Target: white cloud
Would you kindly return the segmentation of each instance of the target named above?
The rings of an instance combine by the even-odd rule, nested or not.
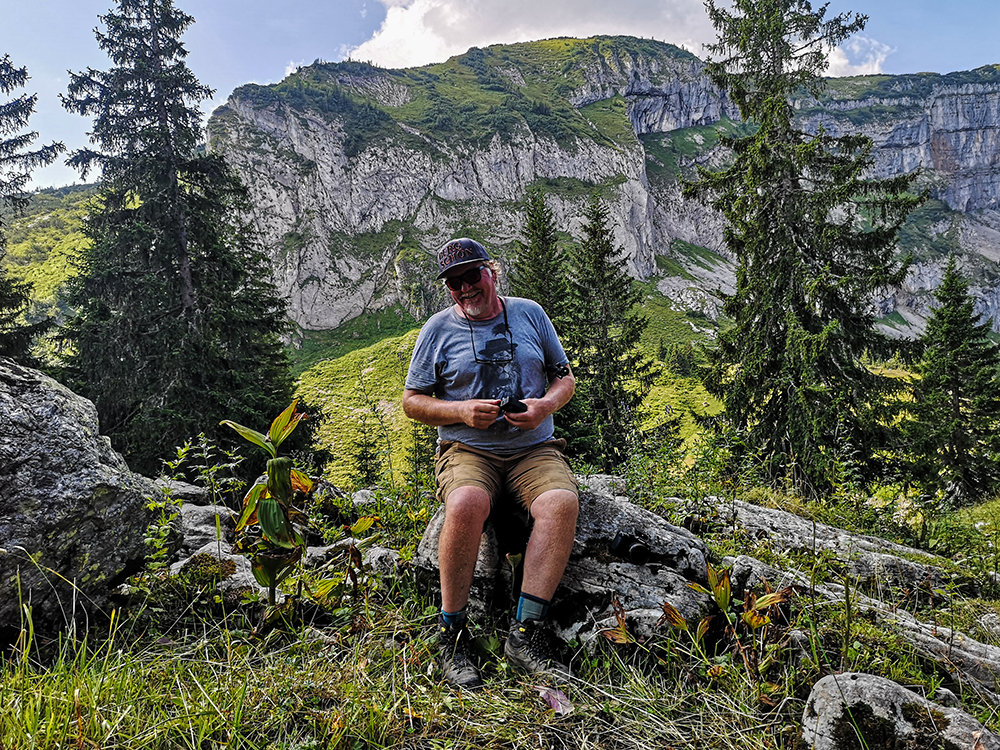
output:
[[[311,64],[303,61],[297,62],[290,60],[286,65],[284,72],[284,76],[286,78],[296,72],[301,67]]]
[[[359,46],[342,50],[343,56],[391,68],[412,67],[443,61],[475,46],[536,40],[560,36],[583,37],[600,34],[650,37],[681,46],[704,59],[706,43],[715,42],[715,34],[701,0],[558,0],[375,0],[386,6],[386,18],[373,37]],[[854,37],[841,47],[830,50],[827,75],[842,76],[879,73],[888,55],[896,50],[867,37]]]
[[[834,77],[840,77],[881,73],[886,58],[896,50],[876,40],[858,36],[851,39],[841,47],[831,50],[828,57],[829,65],[826,75]]]
[[[714,40],[714,33],[700,0],[617,0],[613,4],[603,0],[427,0],[377,0],[387,7],[386,19],[372,38],[351,51],[350,56],[356,60],[369,61],[387,67],[410,67],[443,61],[472,47],[500,43],[513,43],[561,36],[584,37],[600,34],[650,37],[685,47],[699,55],[704,43]]]

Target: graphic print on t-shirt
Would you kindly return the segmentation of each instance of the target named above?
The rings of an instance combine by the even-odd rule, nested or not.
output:
[[[498,323],[491,331],[492,338],[477,352],[481,370],[483,386],[479,398],[504,400],[509,398],[519,400],[523,397],[520,366],[514,356],[517,346],[513,341],[504,323]],[[501,430],[505,428],[512,430],[518,429],[505,420],[502,414],[493,427]]]

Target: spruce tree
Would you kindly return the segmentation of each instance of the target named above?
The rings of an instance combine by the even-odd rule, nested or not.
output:
[[[197,81],[184,62],[187,52],[179,38],[194,19],[176,9],[171,0],[119,0],[117,9],[101,17],[107,32],[95,31],[99,44],[114,64],[109,70],[72,74],[65,108],[93,118],[92,149],[75,150],[68,160],[85,178],[91,169],[101,169],[100,194],[84,225],[92,246],[83,254],[67,300],[78,312],[65,329],[71,352],[66,365],[76,387],[97,405],[103,431],[136,470],[157,472],[160,458],[191,435],[204,431],[213,439],[230,438],[218,425],[223,418],[246,424],[266,423],[289,403],[291,387],[287,359],[277,336],[284,326],[284,307],[271,282],[266,259],[245,216],[249,215],[248,193],[221,156],[198,154],[201,114],[196,104],[212,93]]]
[[[939,306],[934,308],[921,341],[925,345],[924,354],[917,368],[918,378],[913,389],[912,420],[908,425],[909,444],[917,479],[933,493],[939,491],[953,504],[969,502],[993,489],[1000,479],[1000,434],[997,429],[1000,418],[1000,350],[991,340],[989,322],[979,322],[973,299],[952,255],[941,284],[935,292]]]
[[[888,438],[872,408],[886,403],[895,383],[868,370],[860,361],[864,350],[887,351],[891,341],[875,332],[872,298],[878,289],[901,283],[907,264],[894,261],[896,230],[919,199],[906,193],[914,178],[871,179],[872,141],[864,135],[832,136],[823,129],[811,134],[795,127],[792,99],[820,94],[827,51],[865,27],[865,16],[846,14],[825,20],[826,5],[814,11],[806,0],[735,0],[729,10],[709,1],[706,6],[719,37],[706,68],[711,78],[738,107],[744,120],[757,128],[750,136],[722,139],[734,154],[730,167],[714,172],[699,168],[699,181],[686,187],[687,194],[707,198],[726,218],[724,240],[738,261],[736,291],[725,299],[723,310],[735,325],[719,337],[706,387],[724,401],[727,419],[745,434],[747,449],[761,460],[767,477],[811,494],[828,490],[835,481],[840,454],[860,450],[860,469],[875,472],[874,455]]]
[[[56,142],[34,150],[27,150],[39,135],[35,131],[24,132],[37,101],[37,95],[23,94],[0,105],[0,355],[14,358],[28,364],[35,364],[29,353],[32,341],[52,324],[48,320],[31,323],[24,322],[23,318],[29,307],[32,288],[30,284],[14,280],[4,272],[2,264],[6,251],[5,215],[22,213],[31,199],[25,190],[33,169],[51,163],[64,148],[62,143]],[[26,67],[15,67],[7,54],[0,58],[0,93],[6,96],[25,86],[29,78]]]
[[[434,475],[435,457],[437,449],[437,429],[415,420],[409,420],[410,440],[407,446],[408,471],[407,476],[412,498],[416,498],[419,490],[424,486],[434,487]]]
[[[570,251],[568,310],[562,337],[576,377],[577,389],[574,398],[555,416],[561,432],[570,438],[570,452],[608,473],[625,461],[638,433],[641,403],[649,390],[652,365],[640,351],[640,340],[648,322],[638,309],[644,299],[626,270],[621,250],[615,246],[606,208],[599,197],[594,194],[584,214],[583,240]]]
[[[527,192],[525,222],[522,241],[517,243],[517,249],[510,269],[510,290],[513,295],[532,299],[542,306],[558,330],[561,328],[567,303],[566,265],[559,251],[557,231],[552,211],[547,205],[543,193],[535,187]]]
[[[358,430],[357,435],[351,446],[351,464],[355,487],[359,489],[375,487],[379,484],[384,474],[380,452],[378,448],[378,438],[377,429],[372,423],[372,417],[368,411],[361,411],[356,422]]]

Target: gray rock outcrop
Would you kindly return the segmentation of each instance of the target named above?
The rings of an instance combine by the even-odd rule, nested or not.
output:
[[[199,548],[193,550],[190,555],[173,563],[169,570],[170,574],[176,576],[207,568],[212,572],[209,576],[224,599],[231,605],[237,603],[246,595],[251,595],[258,600],[266,601],[268,596],[267,588],[259,584],[253,576],[251,561],[247,556],[233,552],[231,543],[223,541],[211,541]],[[284,599],[284,594],[279,591],[276,598],[279,603]]]
[[[181,507],[180,517],[182,526],[183,542],[180,552],[189,554],[211,543],[233,543],[235,535],[236,514],[226,506],[216,505],[198,505],[191,503],[184,503]]]
[[[850,86],[832,86],[829,95],[820,102],[804,101],[799,103],[808,129],[815,130],[821,125],[832,135],[860,132],[871,138],[878,148],[875,154],[875,172],[880,178],[906,173],[920,168],[938,176],[940,181],[936,196],[953,208],[962,212],[1000,208],[1000,173],[997,169],[997,155],[1000,151],[1000,72],[988,65],[978,70],[950,76],[918,75],[896,77],[896,90],[880,88],[858,96],[851,95]]]
[[[713,509],[718,515],[717,522],[752,539],[768,539],[778,549],[788,552],[833,556],[842,574],[854,586],[870,592],[906,589],[918,597],[922,594],[927,602],[948,598],[948,590],[965,588],[967,593],[973,593],[972,584],[944,559],[930,553],[887,541],[874,536],[851,533],[841,529],[807,519],[785,511],[763,507],[737,500],[725,501],[716,498]],[[691,508],[690,504],[677,500],[679,509]]]
[[[211,492],[206,488],[181,481],[162,478],[157,478],[154,482],[162,491],[176,503],[197,505],[202,506],[211,504]]]
[[[782,554],[803,552],[818,559],[824,558],[823,572],[834,566],[841,572],[836,578],[818,580],[809,571],[786,567],[780,570],[746,554],[723,559],[723,564],[730,569],[734,597],[740,598],[748,591],[779,590],[790,586],[800,594],[842,605],[850,598],[852,607],[892,629],[918,653],[937,664],[959,684],[972,685],[982,699],[1000,706],[1000,648],[933,621],[924,621],[901,605],[907,602],[935,605],[949,600],[951,591],[976,591],[948,560],[871,536],[854,534],[805,519],[791,513],[735,501],[717,501],[715,509],[732,533],[745,539],[766,540],[768,546]],[[684,510],[686,504],[678,499],[677,506]]]
[[[620,480],[600,475],[584,478],[580,496],[580,513],[571,557],[547,618],[554,632],[564,640],[576,638],[587,643],[603,630],[614,627],[617,622],[613,602],[617,601],[624,612],[632,635],[642,638],[650,635],[662,619],[664,602],[670,603],[689,621],[697,622],[710,611],[709,598],[687,586],[692,581],[705,584],[708,551],[703,542],[687,530],[668,523],[664,519],[629,502],[616,488]],[[505,541],[497,538],[496,527],[490,522],[482,535],[469,608],[481,612],[490,609],[501,615],[512,607],[516,576],[506,558],[501,556]],[[437,544],[444,517],[443,508],[431,519],[418,547],[413,563],[437,581]],[[611,549],[618,535],[634,540],[649,550],[642,563],[632,562]]]
[[[17,628],[22,621],[22,605],[30,606],[35,628],[59,628],[105,607],[117,583],[141,566],[148,551],[144,541],[146,529],[155,514],[147,507],[152,499],[163,500],[162,494],[152,481],[131,472],[120,455],[113,450],[108,439],[100,435],[97,414],[92,403],[39,372],[0,357],[0,625]]]
[[[482,239],[496,247],[520,237],[523,216],[517,206],[529,184],[542,180],[575,180],[585,185],[614,184],[606,196],[616,243],[623,247],[630,273],[643,278],[655,270],[655,254],[665,252],[674,237],[701,241],[706,225],[722,226],[697,203],[683,199],[676,189],[658,199],[646,178],[644,146],[634,137],[618,143],[579,137],[562,144],[522,124],[477,144],[458,139],[442,140],[400,121],[398,135],[374,140],[358,153],[350,153],[351,134],[341,118],[316,111],[301,111],[271,99],[263,106],[250,95],[237,92],[211,117],[212,148],[223,152],[241,173],[253,194],[257,217],[269,246],[283,249],[274,255],[277,286],[290,295],[289,315],[304,329],[332,328],[368,309],[411,303],[390,280],[398,269],[396,255],[418,237],[421,252],[432,253],[461,225],[489,227]],[[636,135],[710,124],[737,112],[710,84],[696,57],[663,44],[659,52],[634,54],[612,46],[594,56],[593,63],[582,67],[584,84],[566,96],[574,108],[616,96],[625,97],[625,115]],[[581,199],[552,195],[551,205],[559,227],[578,234],[583,221]],[[367,76],[323,72],[362,95],[388,89],[385,73],[373,69]],[[362,258],[350,238],[361,235],[373,238]],[[379,98],[390,109],[407,94]],[[402,223],[412,226],[409,239],[392,227]],[[706,241],[709,247],[721,248],[719,235]]]
[[[844,673],[825,676],[814,685],[803,712],[802,725],[804,745],[812,750],[849,750],[853,748],[890,748],[901,750],[935,750],[942,748],[977,750],[1000,750],[1000,737],[988,730],[973,717],[957,708],[939,705],[889,680],[862,673]]]

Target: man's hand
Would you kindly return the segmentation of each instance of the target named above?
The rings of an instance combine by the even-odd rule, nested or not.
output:
[[[500,399],[473,399],[462,401],[446,401],[418,391],[406,389],[403,395],[403,412],[410,418],[435,427],[463,423],[475,429],[487,429],[501,416]],[[574,393],[575,379],[571,374],[551,382],[544,398],[525,398],[521,400],[527,408],[523,413],[506,412],[502,415],[512,425],[524,430],[534,430],[550,415],[567,403]]]
[[[453,425],[463,423],[476,429],[486,429],[495,422],[500,413],[498,400],[473,399],[462,401],[446,401],[414,390],[406,389],[403,396],[403,412],[410,418],[432,426]]]
[[[504,416],[509,423],[523,430],[531,430],[537,428],[552,412],[550,403],[544,399],[530,398],[525,398],[521,401],[528,407],[526,411],[520,413],[506,412]]]
[[[474,399],[460,402],[460,412],[463,422],[470,427],[477,429],[487,429],[496,421],[500,412],[499,405],[500,401],[496,399],[490,400]]]

